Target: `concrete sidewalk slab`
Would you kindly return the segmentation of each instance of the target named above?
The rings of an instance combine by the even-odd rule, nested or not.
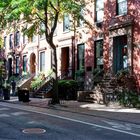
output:
[[[140,109],[133,108],[129,108],[123,107],[116,103],[112,104],[108,106],[101,104],[94,103],[82,102],[74,101],[72,100],[68,101],[64,100],[60,101],[60,104],[58,105],[49,105],[49,101],[52,99],[46,98],[43,99],[39,98],[30,98],[30,102],[26,102],[24,103],[18,100],[18,97],[14,96],[16,97],[10,97],[10,100],[6,100],[6,102],[16,103],[25,104],[32,105],[40,107],[45,107],[54,106],[64,108],[76,108],[74,109],[79,108],[89,110],[105,111],[108,112],[116,112],[133,113],[140,113]]]
[[[8,99],[6,102],[18,104],[23,105],[28,105],[43,108],[59,110],[63,111],[67,111],[73,113],[78,113],[82,115],[88,115],[96,117],[101,117],[106,119],[110,119],[118,121],[121,121],[138,124],[140,125],[140,110],[135,108],[126,108],[122,107],[117,104],[112,104],[109,106],[102,105],[93,103],[82,102],[74,101],[66,101],[64,100],[59,103],[61,104],[51,105],[48,104],[51,99],[47,98],[43,99],[37,98],[30,98],[30,102],[24,102],[18,101],[18,97],[11,97],[9,101]]]

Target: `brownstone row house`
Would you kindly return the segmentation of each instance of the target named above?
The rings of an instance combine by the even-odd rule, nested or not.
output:
[[[70,30],[71,22],[71,16],[67,14],[64,14],[63,22],[59,23],[55,33],[54,39],[57,46],[58,74],[60,76],[65,75],[70,78],[75,78],[75,74],[78,71],[84,71],[84,84],[86,90],[91,90],[93,82],[92,75],[94,68],[102,69],[106,72],[111,72],[109,73],[116,74],[120,70],[124,69],[128,69],[131,74],[135,75],[137,83],[137,87],[140,88],[140,9],[140,0],[96,0],[86,5],[82,13],[86,20],[88,20],[92,26],[91,28],[85,25],[81,19],[74,25],[76,30],[72,31]],[[43,71],[47,76],[47,72],[51,69],[51,50],[47,43],[46,43],[44,35],[34,35],[29,38],[22,33],[19,26],[18,30],[14,30],[8,34],[6,30],[3,32],[4,42],[4,46],[6,55],[7,63],[7,68],[9,76],[16,74],[22,74],[22,71],[37,74]]]

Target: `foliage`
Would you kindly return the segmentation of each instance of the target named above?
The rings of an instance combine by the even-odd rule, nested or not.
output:
[[[6,89],[10,89],[11,87],[10,82],[9,84],[8,80],[5,80],[3,84],[3,88]]]
[[[13,81],[17,81],[19,79],[17,77],[13,75],[13,76],[10,77],[8,81],[10,83]]]
[[[94,70],[93,68],[92,75],[93,73],[93,78],[94,86],[95,86],[99,83],[100,83],[102,79],[104,74],[104,70],[103,69],[95,68]]]
[[[45,75],[41,73],[32,80],[34,81],[31,81],[31,89],[34,90],[38,89],[44,82],[45,80]]]
[[[119,96],[119,100],[120,104],[126,107],[140,107],[140,95],[137,95],[139,94],[130,90],[122,90],[124,91],[120,93]]]
[[[0,37],[0,49],[1,49],[3,45],[3,41],[1,35]]]
[[[121,87],[126,90],[130,90],[134,92],[136,91],[136,80],[134,76],[130,74],[128,70],[122,70],[118,72],[115,79],[114,78],[114,82],[118,85],[116,86]]]
[[[76,78],[77,80],[77,77],[81,76],[79,77],[84,76],[85,76],[85,70],[83,69],[79,70],[78,69],[75,73]]]
[[[130,74],[128,70],[129,69],[123,69],[125,70],[120,70],[116,75],[118,80],[122,80],[121,79],[123,80],[123,78],[128,77]]]
[[[61,21],[64,13],[68,13],[72,15],[78,15],[74,17],[79,17],[81,9],[85,4],[85,0],[81,0],[77,1],[73,0],[26,0],[1,0],[0,3],[0,28],[8,27],[10,28],[11,27],[15,30],[19,29],[19,26],[21,26],[24,33],[30,37],[34,35],[34,34],[38,34],[45,33],[47,43],[48,43],[52,51],[52,63],[54,75],[54,85],[53,89],[54,94],[53,98],[54,102],[59,103],[58,94],[57,65],[57,59],[56,46],[53,39],[54,33],[58,22]],[[39,28],[41,23],[43,23],[45,28],[43,28],[45,29],[40,31],[38,30]],[[11,26],[7,26],[8,25],[9,25]]]
[[[22,71],[22,76],[26,76],[30,73],[27,72]]]
[[[76,97],[76,92],[78,88],[78,82],[74,80],[60,80],[58,81],[59,97],[62,99],[76,99],[77,95]]]
[[[0,60],[0,86],[2,86],[6,77],[5,74],[6,76],[6,70],[4,68],[4,64],[3,60]]]

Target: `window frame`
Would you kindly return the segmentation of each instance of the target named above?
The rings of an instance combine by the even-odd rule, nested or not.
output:
[[[40,24],[40,36],[39,34],[40,38],[41,39],[45,39],[45,25],[42,21]]]
[[[103,69],[103,62],[102,62],[102,64],[98,64],[98,61],[99,59],[102,59],[102,61],[103,61],[103,39],[101,39],[94,42],[94,53],[95,55],[94,55],[95,57],[94,58],[95,58],[94,65],[95,68]],[[97,47],[98,47],[97,43],[102,43],[102,52],[101,52],[101,48],[100,48],[100,53],[99,56],[97,56]],[[102,55],[101,54],[102,53]],[[101,46],[100,46],[101,47]]]
[[[19,46],[20,42],[20,32],[18,30],[15,34],[15,40],[14,38],[15,44],[15,46]]]
[[[19,74],[20,66],[19,68],[20,62],[20,61],[19,57],[16,57],[16,74]]]
[[[63,32],[65,32],[69,31],[70,23],[70,18],[69,14],[65,13],[64,12],[63,19]],[[68,23],[66,23],[66,18],[68,18],[67,21],[68,19]]]
[[[83,27],[84,25],[84,20],[83,20],[79,17],[84,16],[84,8],[81,8],[78,19],[77,20],[77,27]]]
[[[97,7],[97,5],[98,1],[99,1],[101,0],[97,0],[95,2],[95,22],[103,22],[104,14],[104,0],[103,1],[103,7],[99,8],[101,7]],[[101,20],[98,20],[98,12],[102,12],[101,11],[103,12],[103,16]]]
[[[78,44],[77,47],[77,70],[84,70],[85,68],[85,44]],[[81,54],[83,56],[78,55],[81,53],[79,52],[82,51],[83,54]],[[81,50],[79,49],[83,49]],[[80,48],[80,47],[81,47],[82,48]],[[81,57],[83,58],[80,58]]]
[[[6,48],[7,42],[7,36],[4,36],[4,42],[3,47]]]
[[[116,0],[116,15],[126,15],[128,10],[128,4],[127,6],[128,1],[126,0]],[[125,4],[126,8],[126,11],[121,13],[120,10],[120,6],[121,8],[120,4],[123,3],[125,2],[126,6]]]
[[[9,37],[9,48],[12,49],[13,47],[13,34],[10,34]]]
[[[23,71],[26,72],[27,72],[27,55],[24,55],[23,58]]]
[[[45,70],[45,51],[41,51],[43,52],[40,52],[40,72],[44,72]],[[43,57],[44,54],[44,59]]]

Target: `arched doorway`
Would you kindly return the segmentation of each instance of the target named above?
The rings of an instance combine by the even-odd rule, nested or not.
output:
[[[30,73],[33,74],[36,72],[35,61],[36,63],[36,56],[33,52],[30,56]]]

